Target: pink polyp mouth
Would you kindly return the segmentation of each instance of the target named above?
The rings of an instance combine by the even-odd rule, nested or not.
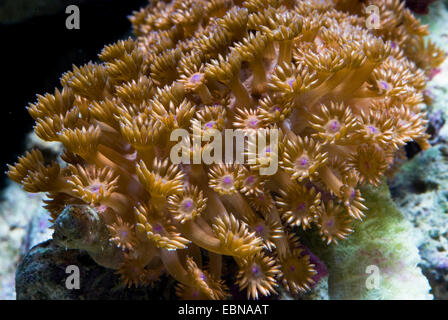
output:
[[[161,225],[159,224],[155,224],[153,228],[156,233],[158,233],[162,232],[163,229]]]
[[[381,81],[379,82],[382,88],[382,89],[387,90],[389,89],[389,85],[388,83],[384,81]]]
[[[340,129],[340,125],[338,121],[334,120],[332,122],[331,120],[330,126],[330,130],[333,132],[339,131]]]
[[[252,269],[252,273],[254,274],[258,274],[260,270],[258,266],[253,266]]]
[[[184,202],[184,206],[186,209],[190,209],[192,207],[193,203],[191,200],[188,200]]]
[[[287,82],[292,90],[294,83],[295,80],[293,79],[288,80]]]
[[[369,127],[368,125],[368,129],[369,129],[371,133],[375,134],[379,132],[378,131],[375,127],[370,125]]]
[[[232,181],[231,177],[227,176],[223,178],[223,182],[227,185],[229,185],[233,182]]]
[[[259,119],[253,119],[253,118],[249,120],[248,123],[251,128],[253,128],[257,127],[259,121],[257,120]]]
[[[191,76],[190,81],[195,84],[199,83],[199,81],[200,83],[203,77],[201,74],[193,74],[195,75]]]
[[[299,165],[303,167],[305,167],[308,163],[309,162],[307,158],[301,158],[299,161]]]
[[[91,192],[95,193],[99,193],[100,189],[101,189],[101,185],[100,184],[97,184],[93,185],[89,188]]]
[[[204,129],[212,129],[215,123],[214,121],[209,121],[211,122],[206,123],[204,127]]]

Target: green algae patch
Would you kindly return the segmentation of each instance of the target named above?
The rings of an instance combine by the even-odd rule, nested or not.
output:
[[[355,222],[354,233],[346,240],[326,248],[322,245],[315,242],[310,244],[311,250],[321,257],[326,264],[329,271],[329,294],[331,299],[432,299],[429,283],[418,266],[421,259],[417,247],[414,227],[405,218],[397,208],[391,197],[387,184],[383,183],[379,188],[368,187],[362,188],[362,193],[366,200],[366,205],[369,209],[363,222]]]

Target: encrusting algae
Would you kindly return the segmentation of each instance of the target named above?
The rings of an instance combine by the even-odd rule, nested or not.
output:
[[[106,46],[99,55],[102,62],[75,67],[61,77],[62,89],[39,97],[27,110],[36,121],[35,132],[42,140],[60,142],[66,147],[60,162],[46,163],[39,149],[28,152],[9,168],[8,177],[22,185],[27,192],[47,192],[46,207],[55,221],[67,205],[88,205],[99,214],[110,242],[123,253],[123,259],[107,266],[117,269],[127,285],[150,285],[165,272],[179,282],[175,292],[183,299],[224,299],[230,295],[223,277],[226,268],[223,256],[231,256],[239,270],[235,276],[236,282],[250,299],[277,294],[280,285],[294,295],[311,289],[316,271],[293,229],[317,229],[326,244],[335,244],[350,235],[354,220],[362,220],[368,211],[359,188],[363,184],[378,185],[380,179],[392,166],[396,155],[408,141],[414,140],[424,149],[428,147],[423,103],[431,100],[423,93],[431,71],[442,63],[446,55],[427,39],[427,30],[399,0],[306,0],[302,1],[284,0],[176,0],[154,1],[131,17],[136,37]],[[169,139],[174,129],[187,129],[193,139],[195,127],[203,134],[209,130],[240,129],[249,134],[264,128],[280,129],[278,151],[266,150],[266,157],[278,157],[280,169],[273,175],[259,174],[267,160],[258,156],[253,164],[174,164],[170,159],[170,150],[176,143]],[[369,4],[379,7],[380,28],[367,28],[370,17],[365,9]],[[206,152],[210,141],[192,148],[191,152]],[[246,145],[246,157],[251,152]]]

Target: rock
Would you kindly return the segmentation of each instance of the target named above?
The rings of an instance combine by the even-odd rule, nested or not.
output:
[[[431,144],[437,144],[440,140],[440,134],[439,136],[440,131],[445,124],[445,117],[444,113],[440,110],[436,110],[428,115],[428,127],[427,131],[430,136],[431,136],[430,141]]]
[[[95,262],[104,267],[112,269],[118,269],[123,259],[124,252],[109,240],[110,236],[105,224],[100,217],[98,211],[87,205],[73,205],[67,205],[54,222],[54,230],[53,239],[58,244],[68,249],[80,249],[86,251]]]
[[[110,299],[117,300],[125,300],[129,299],[136,300],[159,300],[172,299],[173,284],[171,279],[164,277],[151,288],[125,288],[114,270],[104,268],[96,264],[85,251],[65,249],[56,245],[51,239],[32,248],[18,266],[16,274],[16,285],[17,299],[24,300],[56,299],[61,300],[106,300]],[[67,289],[66,284],[67,279],[75,273],[66,271],[69,265],[79,267],[79,289]]]
[[[0,203],[0,300],[11,299],[15,299],[15,284],[14,276],[17,264],[20,256],[29,250],[31,245],[46,240],[50,237],[51,233],[46,222],[49,216],[41,206],[42,195],[26,193],[16,184],[10,184],[2,193],[2,200]]]
[[[432,148],[420,153],[402,167],[389,182],[391,193],[393,198],[400,210],[415,227],[415,235],[420,255],[422,259],[419,265],[423,273],[428,279],[432,288],[432,293],[436,299],[448,299],[448,182],[448,125],[446,121],[448,114],[447,106],[448,102],[448,60],[445,60],[432,80],[428,84],[427,90],[434,101],[433,105],[428,107],[428,131],[431,135]],[[439,46],[448,52],[446,25],[448,17],[447,1],[436,1],[432,4],[428,15],[422,17],[422,22],[429,25],[431,32],[430,38]]]
[[[415,226],[419,251],[422,258],[421,268],[429,280],[436,299],[448,299],[448,190],[448,145],[441,144],[433,147],[426,151],[421,153],[402,166],[393,179],[389,182],[393,198],[404,215]]]
[[[8,183],[7,187],[2,192],[2,199],[0,205],[0,300],[11,299],[15,299],[15,282],[14,277],[17,264],[21,256],[26,254],[30,248],[41,242],[48,240],[51,236],[52,230],[50,229],[49,214],[42,206],[43,194],[34,194],[26,192],[18,185],[14,183]],[[47,161],[56,159],[60,152],[60,148],[58,144],[45,142],[41,140],[34,134],[27,135],[27,146],[30,148],[39,148]]]
[[[448,115],[448,109],[446,108],[448,101],[448,59],[446,59],[441,66],[434,71],[430,81],[427,86],[425,92],[431,97],[433,101],[432,105],[428,106],[429,132],[431,135],[431,144],[448,142],[448,126],[445,121]],[[431,32],[430,39],[442,49],[448,52],[448,43],[447,39],[448,35],[446,27],[448,16],[447,1],[435,1],[430,7],[430,14],[420,17],[423,24],[428,24]]]

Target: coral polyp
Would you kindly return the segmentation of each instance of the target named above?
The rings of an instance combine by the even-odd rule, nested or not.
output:
[[[328,245],[336,245],[354,231],[353,223],[369,214],[359,187],[366,184],[379,185],[383,176],[393,165],[394,155],[412,140],[424,149],[429,147],[424,108],[425,87],[432,70],[442,63],[446,55],[427,39],[428,31],[399,0],[305,0],[301,1],[281,0],[175,0],[153,2],[131,16],[135,37],[106,46],[99,55],[101,62],[75,67],[61,77],[61,88],[41,96],[27,109],[36,122],[35,132],[43,140],[60,142],[65,147],[59,162],[46,163],[39,149],[28,152],[9,168],[8,176],[29,191],[47,193],[46,207],[55,222],[67,206],[86,206],[97,212],[95,226],[101,222],[105,227],[86,227],[118,251],[101,251],[102,241],[88,243],[96,261],[117,270],[126,285],[149,286],[165,273],[177,280],[176,293],[180,299],[223,299],[230,296],[230,285],[236,285],[254,299],[277,294],[282,287],[294,295],[308,291],[313,285],[316,268],[295,234],[312,232]],[[250,136],[264,129],[276,129],[279,135],[269,134],[268,140],[278,139],[275,148],[265,147],[261,155],[254,152],[250,140],[241,151],[230,149],[231,153],[254,158],[252,162],[234,163],[174,162],[171,152],[178,141],[172,141],[171,134],[179,128],[188,133],[186,140],[193,141],[199,136],[210,139],[191,145],[185,153],[189,156],[210,154],[216,135],[224,137],[224,129],[237,129]],[[368,5],[376,5],[382,14],[380,28],[369,28]],[[278,162],[278,170],[269,176],[262,172],[273,158]],[[80,223],[89,224],[93,219],[83,218]],[[237,280],[233,283],[225,283],[229,276]],[[236,274],[228,275],[229,270],[237,270]]]

